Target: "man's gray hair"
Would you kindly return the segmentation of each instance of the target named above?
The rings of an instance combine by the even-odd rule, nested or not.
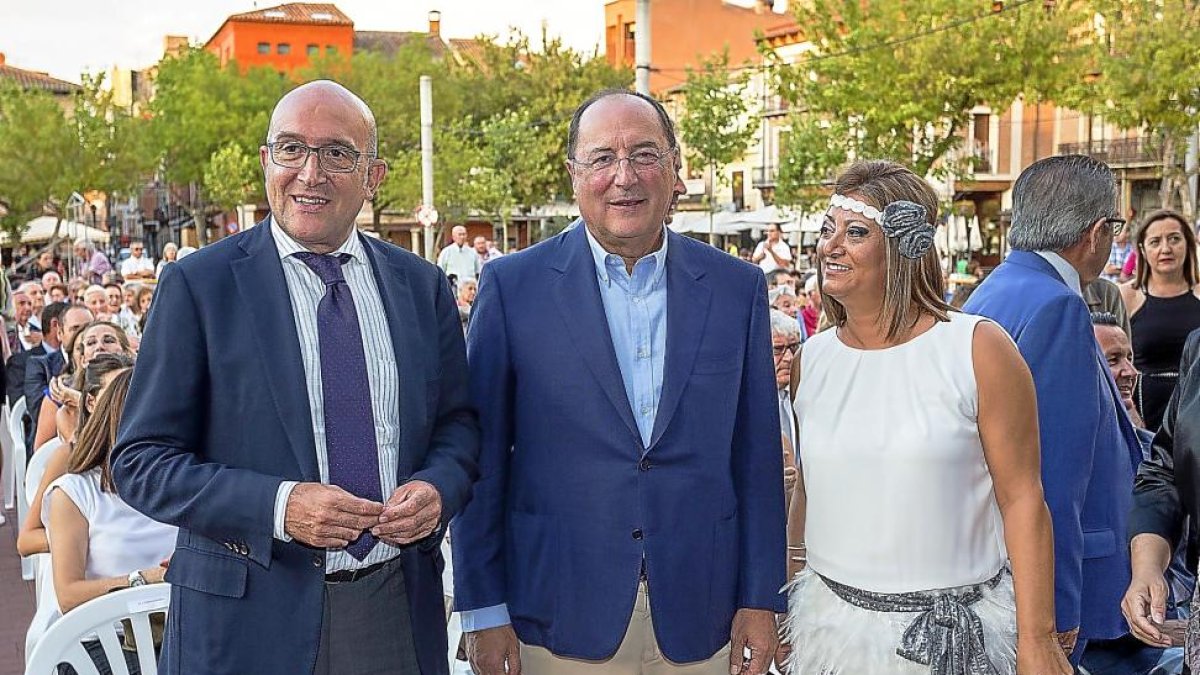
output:
[[[1090,226],[1098,220],[1114,216],[1117,200],[1117,188],[1114,173],[1105,163],[1084,155],[1061,155],[1039,160],[1024,170],[1015,183],[1013,190],[1012,224],[1008,241],[1013,249],[1027,251],[1061,251],[1077,244]]]
[[[771,333],[773,337],[777,335],[786,338],[799,340],[803,337],[797,320],[781,311],[772,309],[770,312],[770,325]]]
[[[89,252],[95,252],[95,245],[89,240],[83,239],[79,239],[74,242],[75,246],[83,248]]]

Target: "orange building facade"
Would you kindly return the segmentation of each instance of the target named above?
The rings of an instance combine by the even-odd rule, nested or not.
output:
[[[292,3],[241,14],[231,15],[205,45],[205,49],[218,57],[222,66],[234,60],[242,70],[258,66],[269,66],[284,73],[305,66],[318,57],[336,55],[351,56],[354,43],[354,25],[352,20],[331,4]]]
[[[789,16],[773,12],[773,0],[757,0],[753,7],[745,7],[720,0],[654,0],[651,4],[651,62],[650,91],[658,95],[685,82],[687,67],[696,67],[701,61],[728,48],[730,65],[760,61],[754,34],[790,22]],[[611,66],[632,68],[635,63],[636,0],[614,0],[605,4],[605,21],[606,59]]]

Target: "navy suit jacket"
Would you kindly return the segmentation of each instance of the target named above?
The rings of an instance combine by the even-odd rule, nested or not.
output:
[[[172,600],[161,663],[166,673],[312,673],[318,649],[323,606],[325,550],[273,539],[273,516],[276,491],[283,480],[319,481],[299,340],[282,266],[267,222],[223,240],[165,268],[149,318],[112,459],[113,476],[122,499],[149,517],[179,527],[177,546],[167,574]],[[462,509],[477,469],[478,427],[468,402],[465,351],[457,307],[445,277],[432,265],[392,245],[362,237],[388,318],[400,382],[400,484],[412,478],[427,481],[439,489],[446,519]],[[447,673],[439,537],[430,537],[400,554],[410,605],[395,610],[410,612],[422,675]]]
[[[1049,262],[1034,252],[1014,251],[974,292],[963,310],[995,320],[1014,338],[1033,375],[1038,402],[1043,486],[1053,522],[1055,545],[1055,603],[1058,631],[1080,628],[1080,639],[1110,639],[1128,632],[1119,605],[1130,580],[1129,553],[1125,538],[1134,474],[1142,458],[1138,438],[1125,412],[1107,365],[1095,339],[1086,302],[1069,287]]]
[[[489,262],[484,268],[467,336],[472,398],[479,411],[482,435],[481,476],[467,510],[452,523],[456,609],[471,610],[506,603],[519,639],[564,656],[601,660],[615,654],[631,617],[643,558],[646,566],[655,630],[662,652],[674,662],[708,659],[730,640],[731,619],[738,608],[786,609],[780,590],[785,581],[785,520],[779,421],[764,277],[760,270],[699,242],[668,232],[666,350],[661,398],[649,447],[643,444],[623,384],[600,296],[595,265],[582,224],[530,249]]]

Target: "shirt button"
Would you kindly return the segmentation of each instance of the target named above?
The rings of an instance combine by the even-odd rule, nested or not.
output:
[[[643,533],[641,529],[635,529],[632,533],[632,538],[639,541],[643,539]]]
[[[651,467],[651,462],[647,459],[642,459],[639,463],[638,467],[640,471],[648,471]]]

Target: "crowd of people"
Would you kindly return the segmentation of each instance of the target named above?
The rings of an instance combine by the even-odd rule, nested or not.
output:
[[[262,156],[271,217],[180,264],[154,264],[138,244],[118,271],[85,245],[69,273],[43,255],[15,291],[7,346],[9,401],[26,400],[29,448],[51,454],[18,542],[23,555],[50,552],[58,607],[65,612],[112,589],[169,581],[172,595],[160,661],[165,672],[447,673],[447,610],[459,614],[463,656],[477,675],[791,674],[796,675],[1166,675],[1200,667],[1200,614],[1193,611],[1200,497],[1200,287],[1195,230],[1180,213],[1159,210],[1129,224],[1119,214],[1115,175],[1102,161],[1072,154],[1032,163],[1014,184],[1010,255],[968,292],[952,294],[935,244],[940,202],[926,180],[893,161],[859,160],[837,175],[809,271],[774,224],[744,261],[665,227],[684,185],[673,125],[659,101],[624,90],[601,91],[578,106],[567,129],[567,166],[581,218],[551,240],[509,256],[457,226],[435,265],[355,231],[354,217],[386,177],[369,106],[342,86],[322,80],[293,89],[273,109]],[[453,553],[453,590],[441,581],[445,539]]]
[[[119,587],[161,581],[176,540],[176,527],[157,523],[129,507],[115,492],[108,460],[116,438],[138,348],[159,274],[179,257],[180,248],[168,243],[157,266],[146,253],[143,241],[130,242],[130,255],[114,268],[106,254],[84,240],[74,243],[75,267],[51,248],[39,252],[30,262],[16,261],[17,272],[5,276],[2,286],[9,305],[3,316],[6,400],[13,411],[22,400],[24,443],[31,461],[36,454],[42,470],[28,513],[18,526],[17,549],[22,556],[50,554],[49,578],[41,581],[48,589],[48,618],[37,620],[43,628],[61,614]],[[104,672],[110,672],[98,641],[84,643]],[[129,651],[127,666],[136,670],[135,654]]]

